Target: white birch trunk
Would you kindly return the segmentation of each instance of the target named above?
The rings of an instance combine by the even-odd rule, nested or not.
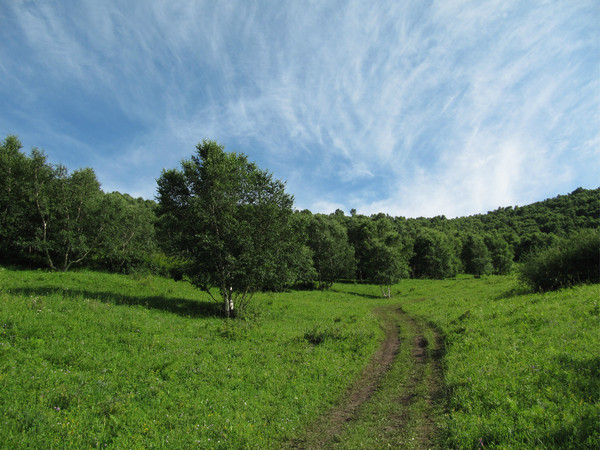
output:
[[[233,314],[234,310],[234,306],[233,297],[232,287],[229,287],[229,289],[224,289],[224,294],[223,292],[224,300],[224,305],[226,316],[229,317]]]

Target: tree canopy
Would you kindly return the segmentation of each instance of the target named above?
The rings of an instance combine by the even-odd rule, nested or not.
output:
[[[308,226],[308,244],[313,254],[313,263],[316,271],[318,284],[320,288],[329,288],[336,279],[346,278],[350,278],[354,277],[355,269],[354,248],[349,244],[346,228],[337,220],[333,217],[329,217],[321,214],[315,214],[312,218]]]
[[[100,184],[92,168],[78,169],[70,173],[66,167],[49,163],[45,153],[35,147],[27,156],[21,151],[22,145],[16,136],[8,136],[0,146],[0,261],[11,263],[27,263],[35,266],[44,265],[54,270],[68,270],[75,265],[89,264],[119,270],[124,266],[125,259],[143,264],[154,247],[154,212],[142,199],[137,205],[144,204],[146,209],[150,208],[142,217],[137,217],[131,206],[133,199],[129,202],[116,202],[117,193],[107,195],[101,191]]]
[[[158,181],[158,216],[166,226],[172,228],[170,239],[172,249],[188,260],[185,272],[194,284],[212,296],[211,288],[218,288],[222,297],[224,310],[227,315],[234,314],[237,301],[243,306],[253,292],[280,282],[280,277],[285,276],[290,263],[287,243],[291,238],[290,218],[293,212],[293,197],[285,192],[285,185],[266,171],[260,169],[243,154],[225,152],[224,147],[213,141],[204,140],[190,159],[182,162],[181,169],[164,170]]]

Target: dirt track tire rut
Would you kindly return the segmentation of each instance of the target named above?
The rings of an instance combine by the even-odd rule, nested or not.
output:
[[[443,396],[443,382],[442,361],[443,343],[439,333],[428,324],[411,317],[397,306],[381,307],[374,310],[381,321],[381,325],[385,333],[385,338],[358,380],[346,391],[338,405],[314,422],[302,438],[289,443],[288,448],[345,448],[344,438],[355,421],[361,421],[361,415],[370,414],[366,407],[373,397],[377,395],[389,371],[394,369],[394,364],[409,364],[410,368],[402,367],[405,378],[401,381],[402,387],[397,395],[386,398],[390,411],[385,419],[387,425],[379,432],[378,447],[396,446],[410,436],[410,447],[419,448],[434,448],[439,440],[440,432],[435,420],[440,401]],[[401,361],[397,360],[400,351],[404,355]]]

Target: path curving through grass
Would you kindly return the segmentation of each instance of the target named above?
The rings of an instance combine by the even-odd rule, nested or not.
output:
[[[349,388],[336,407],[317,419],[301,438],[289,443],[290,448],[435,448],[440,446],[443,439],[442,419],[445,408],[445,391],[443,385],[443,342],[441,336],[432,326],[405,313],[399,305],[375,308],[385,334],[385,338],[358,380]]]

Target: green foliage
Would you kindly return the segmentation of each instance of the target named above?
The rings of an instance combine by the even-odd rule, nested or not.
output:
[[[329,325],[325,325],[321,323],[317,323],[304,333],[303,338],[309,343],[313,345],[318,345],[323,343],[329,340],[338,340],[342,338],[341,330],[333,324]]]
[[[482,237],[476,234],[469,234],[467,237],[462,250],[461,258],[463,262],[465,272],[477,276],[486,275],[491,273],[493,268],[492,261],[489,251]]]
[[[364,230],[366,236],[362,253],[363,259],[362,264],[365,279],[369,282],[380,286],[384,297],[391,297],[391,286],[397,283],[403,278],[408,276],[409,270],[408,262],[409,254],[409,248],[398,233],[394,230],[391,222],[387,217],[383,216],[371,220]]]
[[[76,170],[71,173],[63,166],[50,164],[42,151],[34,148],[28,157],[21,152],[21,144],[15,136],[8,136],[0,147],[0,250],[2,261],[9,263],[27,263],[33,266],[44,265],[53,269],[66,271],[74,265],[90,264],[113,270],[129,270],[142,264],[154,247],[154,216],[152,204],[141,199],[135,200],[128,196],[117,193],[104,194],[92,168]]]
[[[456,276],[458,271],[459,263],[458,259],[455,253],[453,244],[450,237],[446,234],[438,230],[423,228],[415,239],[413,253],[410,263],[413,277],[418,278],[426,278],[441,279]]]
[[[514,256],[508,244],[497,232],[493,234],[489,234],[484,237],[485,244],[489,251],[492,262],[493,270],[493,274],[505,275],[509,273],[512,267]]]
[[[29,160],[21,151],[22,145],[16,136],[9,135],[0,145],[0,260],[7,262],[20,262],[23,258],[23,252],[27,237],[32,235],[34,206],[31,197],[31,169]]]
[[[92,169],[88,168],[74,171],[71,175],[64,166],[54,166],[48,163],[44,154],[34,149],[31,158],[33,177],[33,197],[38,214],[36,231],[30,245],[45,257],[46,262],[51,269],[67,271],[72,265],[81,263],[98,244],[104,228],[103,212],[99,206],[102,194],[99,183]]]
[[[176,281],[182,281],[186,272],[186,268],[189,263],[190,262],[180,257],[168,255],[161,251],[156,251],[146,256],[142,268],[147,268],[150,273],[164,277],[171,278]]]
[[[99,218],[103,217],[105,223],[100,242],[94,259],[102,267],[115,272],[129,272],[146,265],[156,251],[156,245],[154,225],[155,217],[153,204],[142,199],[134,199],[128,195],[115,192],[104,195],[99,206],[100,212]]]
[[[539,231],[527,232],[520,237],[516,250],[517,260],[520,261],[524,258],[533,253],[541,251],[554,245],[561,239],[558,236],[552,233],[543,233]]]
[[[329,287],[335,279],[349,278],[385,284],[394,282],[405,269],[406,249],[414,240],[414,255],[410,262],[412,277],[442,279],[463,271],[477,275],[510,273],[513,261],[519,262],[532,253],[559,246],[563,238],[576,230],[600,228],[600,189],[582,189],[529,205],[499,208],[486,214],[448,220],[445,216],[413,219],[393,218],[380,214],[369,217],[357,215],[355,209],[349,218],[341,210],[315,220],[309,210],[292,215],[293,198],[284,192],[284,185],[240,155],[225,153],[222,147],[207,140],[198,146],[196,155],[182,164],[182,170],[165,170],[158,183],[162,192],[159,218],[154,202],[118,193],[104,194],[91,168],[68,171],[65,167],[50,164],[44,152],[35,148],[26,156],[18,138],[9,134],[0,145],[0,262],[66,270],[75,265],[123,272],[152,271],[183,277],[183,267],[199,286],[218,286],[224,298],[234,291],[243,297],[257,289],[281,291],[293,285]],[[400,251],[380,236],[377,228],[385,221],[399,235],[405,249]],[[205,261],[170,269],[160,253],[188,262]],[[219,278],[207,266],[222,268]],[[389,274],[373,269],[377,265]],[[218,228],[221,237],[214,238]],[[206,180],[193,184],[193,179]]]
[[[544,250],[534,253],[524,261],[520,268],[521,279],[536,291],[549,291],[571,286],[582,283],[600,283],[600,229],[590,230],[577,231],[569,237]]]
[[[354,251],[356,263],[356,279],[360,281],[365,281],[366,274],[368,270],[367,266],[368,250],[368,244],[371,233],[370,218],[363,216],[357,216],[354,214],[349,220],[346,225],[347,229],[348,240]]]
[[[211,288],[218,288],[223,299],[224,310],[227,315],[234,314],[234,305],[242,309],[254,292],[275,286],[280,287],[288,282],[290,261],[294,248],[292,244],[290,219],[292,214],[293,197],[285,193],[285,185],[249,161],[245,155],[225,152],[223,147],[212,141],[203,140],[190,160],[182,162],[182,170],[164,171],[158,181],[159,219],[170,250],[189,261],[186,272],[192,282],[212,296]]]
[[[579,188],[569,194],[561,195],[525,206],[503,207],[483,215],[476,215],[448,220],[443,217],[407,219],[400,223],[415,237],[422,228],[434,228],[449,235],[473,233],[483,236],[487,234],[498,234],[508,243],[516,261],[536,250],[541,250],[551,245],[557,238],[566,236],[573,231],[581,229],[596,228],[600,226],[600,188],[592,189]]]
[[[313,255],[313,264],[316,271],[319,288],[324,289],[329,289],[335,280],[343,278],[350,278],[354,276],[355,268],[354,251],[348,240],[346,228],[337,220],[334,218],[319,214],[310,217],[307,231],[308,233],[308,245]]]
[[[313,288],[317,275],[313,262],[313,252],[308,244],[309,237],[308,233],[308,229],[312,219],[312,215],[309,211],[303,212],[296,211],[291,218],[291,234],[289,242],[291,247],[288,252],[289,254],[289,263],[287,267],[289,272],[288,278],[290,285],[299,288]]]

